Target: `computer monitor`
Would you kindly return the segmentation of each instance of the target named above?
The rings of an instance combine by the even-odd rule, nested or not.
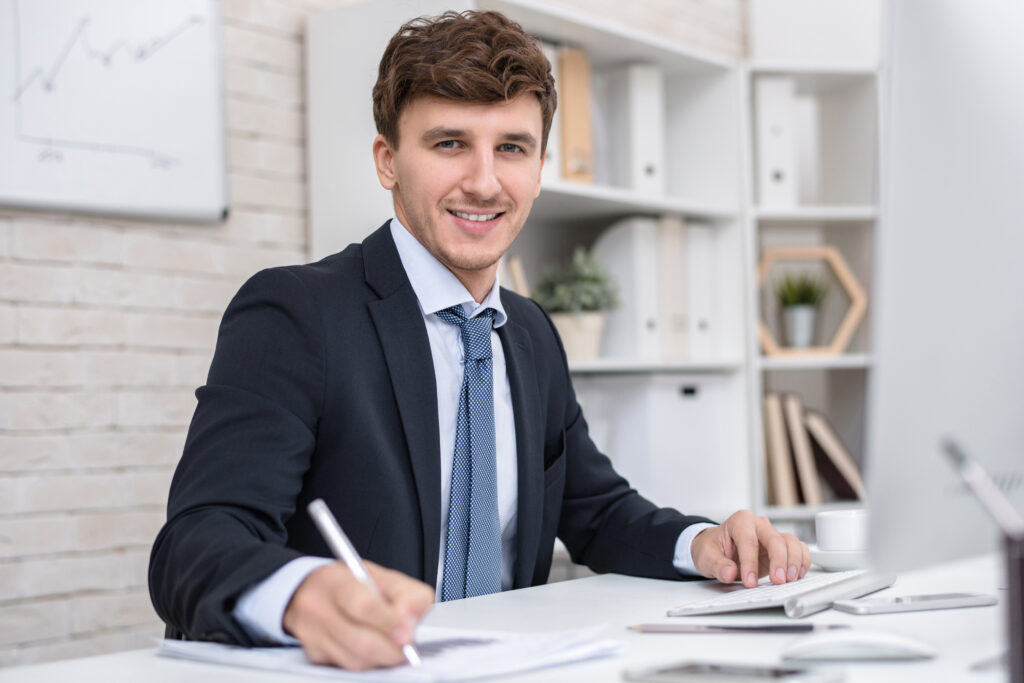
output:
[[[937,0],[930,2],[889,2],[886,8],[884,80],[881,101],[880,221],[875,234],[875,288],[871,308],[875,364],[869,376],[866,463],[871,516],[869,550],[873,566],[898,571],[999,548],[997,527],[958,478],[942,451],[942,439],[951,437],[992,475],[1018,511],[1024,510],[1024,39],[1024,4],[1014,0]]]

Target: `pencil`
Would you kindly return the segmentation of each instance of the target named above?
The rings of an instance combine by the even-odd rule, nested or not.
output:
[[[674,624],[656,623],[632,625],[626,628],[634,631],[644,633],[750,633],[754,632],[775,633],[801,633],[849,628],[846,624],[782,623],[747,624]]]

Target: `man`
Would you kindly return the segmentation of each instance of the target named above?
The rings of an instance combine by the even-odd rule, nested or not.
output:
[[[496,286],[497,262],[522,228],[539,190],[543,154],[556,102],[549,65],[530,38],[500,14],[467,12],[411,22],[400,29],[384,53],[373,97],[377,129],[372,152],[381,184],[393,194],[395,216],[363,242],[314,264],[261,271],[243,286],[225,313],[207,383],[197,391],[198,403],[169,497],[168,521],[154,544],[150,568],[150,593],[161,618],[188,637],[251,644],[299,641],[313,661],[356,669],[397,664],[416,624],[435,598],[451,599],[546,582],[556,533],[576,560],[594,569],[669,579],[700,575],[751,586],[768,573],[776,584],[801,578],[810,564],[806,545],[746,511],[737,512],[721,525],[655,506],[631,489],[593,445],[574,395],[562,346],[546,314],[534,303]],[[367,563],[383,594],[377,596],[330,556],[304,508],[314,498],[325,499]]]

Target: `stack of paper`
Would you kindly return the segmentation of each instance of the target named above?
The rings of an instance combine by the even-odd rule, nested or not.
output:
[[[422,658],[422,666],[417,668],[406,666],[362,672],[353,672],[311,663],[299,647],[248,648],[205,642],[162,640],[159,651],[161,655],[214,663],[348,680],[373,681],[463,681],[522,672],[618,654],[622,646],[617,641],[596,638],[604,626],[568,631],[523,634],[464,630],[423,626],[416,630],[416,645]]]

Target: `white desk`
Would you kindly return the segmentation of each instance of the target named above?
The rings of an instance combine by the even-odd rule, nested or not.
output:
[[[624,655],[499,680],[621,682],[621,669],[691,658],[749,662],[777,660],[779,649],[799,636],[780,634],[721,634],[671,635],[635,633],[624,628],[630,624],[680,620],[663,616],[669,606],[710,595],[714,588],[712,582],[672,582],[604,575],[434,606],[427,620],[432,625],[515,631],[552,630],[606,623],[604,635],[624,643]],[[849,682],[963,681],[989,683],[1008,679],[1006,670],[970,671],[970,664],[999,654],[1005,646],[1004,585],[995,557],[978,558],[903,575],[886,594],[963,591],[997,593],[1001,606],[869,616],[856,616],[828,610],[808,618],[814,622],[843,623],[909,635],[928,642],[940,652],[938,659],[923,662],[841,664]],[[301,677],[156,657],[155,650],[139,650],[0,671],[0,681],[102,683],[145,681],[149,683],[231,683],[273,681],[300,681]],[[704,622],[787,621],[780,609],[753,613],[690,618]]]

